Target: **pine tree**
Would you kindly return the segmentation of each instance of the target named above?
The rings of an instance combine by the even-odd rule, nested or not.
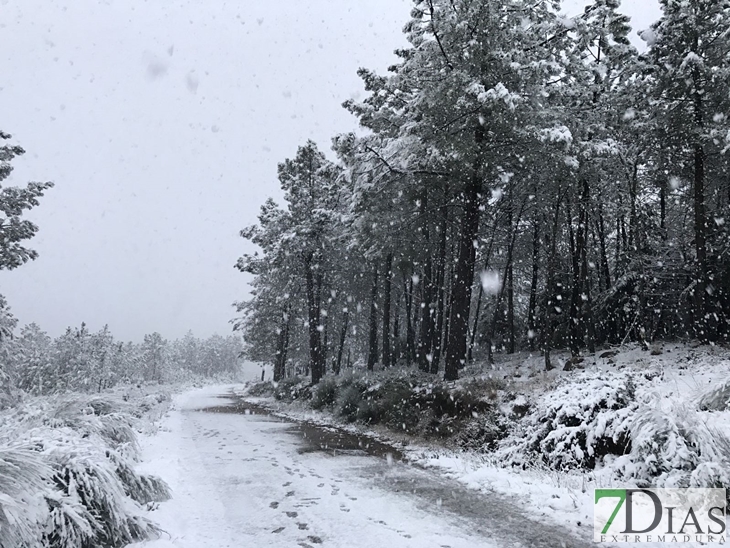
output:
[[[680,178],[683,173],[691,174],[691,201],[693,210],[694,264],[695,275],[691,285],[694,298],[694,330],[697,337],[704,341],[716,339],[719,334],[721,313],[717,308],[719,287],[716,281],[718,274],[715,269],[716,251],[712,245],[711,206],[708,199],[718,173],[718,163],[723,161],[721,153],[727,146],[725,140],[730,128],[727,112],[730,101],[730,66],[727,61],[730,50],[730,0],[661,0],[662,18],[643,36],[651,45],[649,57],[655,72],[654,96],[657,103],[657,117],[668,132],[669,162]]]
[[[279,165],[278,176],[287,204],[287,210],[281,210],[271,199],[263,206],[258,225],[242,230],[242,235],[260,247],[263,255],[243,256],[236,266],[241,270],[258,276],[254,283],[254,300],[238,306],[246,315],[244,336],[249,344],[259,348],[263,345],[277,346],[276,355],[283,358],[287,354],[288,336],[279,336],[288,332],[293,300],[304,299],[305,305],[309,355],[308,368],[311,372],[313,383],[317,383],[325,373],[327,346],[327,319],[330,300],[333,265],[337,263],[337,249],[334,245],[343,211],[340,175],[336,166],[327,160],[311,140],[299,149],[294,159],[289,159]],[[277,369],[284,370],[282,362]]]
[[[25,188],[17,187],[0,187],[0,270],[4,269],[11,270],[37,257],[37,252],[20,245],[23,241],[31,238],[37,233],[38,227],[31,222],[22,218],[25,211],[39,205],[38,199],[43,196],[45,191],[54,185],[49,182],[42,183],[30,182]],[[0,184],[11,175],[13,169],[11,161],[26,152],[22,147],[15,145],[0,146]],[[0,131],[0,141],[12,139],[10,135]]]

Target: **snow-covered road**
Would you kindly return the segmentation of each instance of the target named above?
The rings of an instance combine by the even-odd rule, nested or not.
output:
[[[152,512],[152,518],[161,524],[170,536],[144,545],[153,548],[204,548],[288,546],[373,547],[448,547],[539,546],[577,546],[559,530],[525,520],[526,512],[513,503],[478,494],[430,472],[387,459],[364,455],[337,455],[320,451],[306,451],[306,445],[289,424],[266,416],[210,412],[202,409],[231,403],[222,397],[227,391],[220,386],[179,395],[159,434],[144,440],[145,470],[160,475],[169,482],[174,492],[173,499]]]

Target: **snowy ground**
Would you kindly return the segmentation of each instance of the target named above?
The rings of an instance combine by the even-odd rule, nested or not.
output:
[[[144,470],[162,476],[173,487],[173,500],[160,505],[150,516],[168,532],[169,537],[139,545],[151,548],[189,548],[249,546],[418,547],[575,546],[588,545],[588,541],[575,541],[563,530],[535,522],[519,500],[483,494],[422,468],[355,452],[333,456],[332,452],[312,450],[290,423],[267,416],[209,412],[201,409],[225,405],[224,395],[233,387],[209,387],[177,396],[157,435],[143,439]]]
[[[608,467],[592,471],[554,472],[539,466],[526,470],[499,467],[492,456],[454,450],[413,437],[398,435],[381,427],[364,427],[360,425],[345,425],[329,413],[316,411],[297,404],[288,405],[268,399],[248,398],[276,408],[277,414],[297,420],[363,432],[385,441],[408,444],[404,449],[409,461],[471,489],[492,496],[504,496],[518,499],[534,520],[568,531],[577,538],[586,538],[592,535],[593,521],[593,492],[595,488],[626,487],[628,483],[614,479]],[[695,409],[701,395],[730,378],[730,352],[725,348],[705,346],[697,347],[680,344],[668,344],[656,347],[662,351],[654,355],[637,347],[623,347],[617,355],[601,359],[602,351],[587,359],[584,365],[588,370],[600,372],[624,371],[634,375],[652,379],[641,389],[640,398],[648,405],[668,411],[677,406]],[[556,353],[560,368],[545,374],[542,358],[522,353],[500,361],[494,369],[474,367],[468,372],[476,376],[487,373],[510,380],[510,388],[531,401],[546,391],[558,378],[579,375],[580,371],[568,373],[562,371],[561,357],[566,359],[570,356]],[[730,412],[700,413],[701,420],[720,431],[730,432]]]
[[[547,521],[560,524],[579,535],[591,533],[593,525],[593,489],[598,488],[627,487],[627,481],[616,481],[608,467],[590,471],[555,472],[539,467],[528,470],[515,470],[502,468],[489,457],[440,449],[414,449],[409,455],[423,466],[437,468],[472,488],[503,493],[518,493],[535,509],[536,515]],[[634,375],[651,377],[652,381],[640,391],[639,397],[648,405],[668,412],[674,407],[696,409],[698,399],[710,389],[730,379],[730,353],[726,348],[669,343],[655,346],[662,354],[653,355],[637,346],[622,347],[617,355],[601,359],[602,351],[586,359],[585,366],[587,370],[608,373],[612,371],[625,371]],[[559,377],[579,375],[580,371],[564,373],[561,366],[570,355],[557,353],[560,369],[545,374],[542,357],[519,353],[497,364],[495,373],[511,379],[519,392],[525,394],[529,400],[545,391],[550,384]],[[720,431],[730,433],[730,412],[700,413],[701,420]]]

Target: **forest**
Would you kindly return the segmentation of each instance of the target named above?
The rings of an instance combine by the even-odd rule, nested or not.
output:
[[[83,196],[87,225],[100,230],[92,186],[123,187],[116,220],[75,248],[64,239],[63,259],[75,265],[74,280],[46,268],[64,289],[93,279],[104,293],[125,275],[150,318],[162,310],[159,330],[128,342],[106,327],[51,325],[53,337],[35,322],[21,327],[24,306],[8,287],[0,295],[0,548],[196,548],[203,546],[583,546],[624,525],[613,521],[627,496],[652,489],[717,491],[708,517],[730,500],[730,0],[659,0],[661,17],[638,37],[617,0],[591,0],[576,17],[562,14],[559,0],[415,0],[403,30],[408,45],[398,50],[385,74],[361,67],[362,96],[353,96],[342,104],[358,129],[333,136],[329,145],[308,140],[277,165],[278,197],[265,200],[253,225],[224,222],[222,201],[231,201],[221,159],[231,160],[243,207],[256,190],[246,186],[231,108],[238,108],[243,83],[232,70],[191,69],[210,14],[208,37],[223,67],[232,66],[225,38],[281,49],[265,76],[268,91],[293,59],[271,34],[271,19],[289,27],[304,45],[313,30],[292,15],[293,3],[265,20],[248,12],[229,17],[232,3],[134,4],[130,9],[146,13],[119,24],[120,2],[57,12],[70,36],[83,24],[107,30],[114,50],[131,36],[147,66],[125,123],[95,152],[104,166],[74,192],[69,179],[4,186],[26,151],[16,139],[0,130],[0,271],[12,271],[39,257],[27,244],[39,231],[30,214],[46,195],[63,190],[67,204]],[[239,244],[246,251],[235,264],[224,267],[249,293],[222,300],[229,333],[201,339],[189,332],[177,341],[160,334],[175,332],[175,322],[213,327],[214,293],[205,293],[202,281],[226,290],[216,261],[202,261],[202,252],[233,242],[219,260],[234,262]],[[170,119],[152,117],[147,140],[125,151],[144,175],[136,188],[104,178],[126,177],[120,135],[129,133],[133,116],[174,104]],[[49,312],[41,320],[114,314],[91,293],[83,316],[81,299],[59,312],[39,291],[21,286]],[[158,56],[140,50],[142,33],[158,47],[163,39],[153,17],[184,14],[177,41]],[[111,95],[127,79],[115,62],[88,81]],[[154,243],[126,248],[130,219]],[[194,134],[191,155],[205,164],[202,183],[181,147]],[[78,109],[95,112],[90,95],[79,94],[66,117]],[[69,230],[67,210],[38,224]],[[157,167],[167,171],[159,187],[141,196]],[[47,58],[27,50],[27,65],[42,73]],[[621,501],[602,521],[599,501],[610,496]],[[231,118],[203,124],[199,117],[219,109]],[[171,150],[185,180],[162,159]],[[105,263],[104,276],[87,272],[92,260]],[[73,147],[84,150],[80,120]],[[246,121],[255,127],[255,111],[246,104]],[[127,333],[141,326],[128,312]],[[267,115],[279,108],[273,102],[259,105]],[[75,41],[65,40],[74,56],[82,50]],[[167,138],[155,139],[153,129],[165,128]],[[47,35],[40,41],[48,51],[55,46]],[[229,83],[236,100],[223,101]]]
[[[619,12],[619,0],[593,0],[579,17],[560,16],[557,4],[525,0],[460,2],[417,0],[404,30],[410,46],[395,52],[398,58],[385,75],[360,69],[367,96],[342,105],[359,121],[360,131],[334,136],[330,157],[310,140],[277,167],[284,202],[269,199],[261,208],[258,222],[240,232],[259,249],[238,259],[237,269],[252,276],[252,297],[239,303],[235,327],[243,333],[249,358],[273,364],[275,380],[296,374],[310,374],[313,382],[357,363],[370,369],[404,363],[453,381],[472,359],[494,363],[495,353],[540,352],[546,371],[556,366],[550,352],[568,348],[573,357],[611,344],[693,339],[707,344],[728,341],[729,331],[730,245],[725,219],[730,205],[730,6],[727,1],[661,2],[662,18],[640,35],[647,48],[641,53],[631,44],[629,18]]]

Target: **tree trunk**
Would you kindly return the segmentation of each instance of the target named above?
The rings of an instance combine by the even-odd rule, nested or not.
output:
[[[393,316],[393,356],[391,361],[393,365],[397,364],[402,358],[402,347],[400,339],[400,299],[395,299],[395,308]]]
[[[582,304],[582,288],[580,267],[581,251],[583,247],[582,236],[583,231],[581,224],[582,219],[579,214],[578,229],[574,231],[570,199],[568,197],[568,220],[570,247],[572,274],[572,279],[569,320],[569,345],[572,357],[578,356],[583,343],[582,336],[582,320],[581,316]]]
[[[471,332],[470,339],[467,351],[467,363],[473,363],[473,350],[475,346],[476,340],[476,335],[478,327],[481,310],[481,305],[484,291],[481,283],[480,283],[478,292],[478,296],[476,305],[475,314],[473,325]]]
[[[420,332],[417,350],[417,356],[419,367],[423,372],[429,372],[432,359],[432,350],[431,345],[433,336],[434,310],[433,302],[434,286],[432,274],[433,272],[433,262],[430,254],[425,261],[421,291],[422,295]]]
[[[700,74],[696,67],[692,72],[695,91],[693,101],[695,124],[694,163],[694,221],[696,264],[695,307],[695,334],[700,341],[707,342],[714,339],[707,292],[709,287],[707,256],[707,217],[705,207],[705,164],[706,156],[701,138],[701,133],[704,126],[704,107]]]
[[[455,276],[455,266],[454,261],[452,261],[449,276],[449,289],[446,293],[446,297],[448,300],[444,314],[444,324],[443,329],[444,335],[443,339],[444,341],[444,348],[446,348],[446,344],[450,331],[450,323],[453,304],[453,288]],[[455,243],[451,247],[450,256],[455,257]]]
[[[528,310],[528,343],[531,351],[535,350],[537,339],[536,335],[537,311],[537,287],[539,280],[539,266],[540,244],[540,224],[536,217],[533,221],[532,261],[532,272],[529,301]]]
[[[438,265],[437,281],[436,285],[437,299],[437,312],[436,325],[433,332],[432,349],[433,358],[431,364],[430,371],[433,375],[438,373],[442,349],[445,299],[445,282],[448,216],[448,211],[445,202],[442,206],[442,219],[440,227],[440,235]],[[445,195],[448,195],[448,184],[445,189]]]
[[[507,279],[507,321],[509,333],[508,334],[508,354],[514,354],[515,350],[514,310],[514,281],[513,274],[514,266],[512,258],[513,251],[511,249],[506,273]],[[510,227],[511,243],[512,247],[515,239],[516,228],[513,223],[514,205],[512,184],[510,184],[508,222]]]
[[[553,327],[549,317],[555,306],[552,298],[555,279],[557,247],[557,240],[560,212],[560,207],[562,200],[559,195],[554,211],[552,231],[547,237],[549,250],[547,266],[547,271],[545,295],[545,305],[542,311],[542,342],[546,372],[553,369],[550,356]]]
[[[579,228],[580,240],[579,238],[580,249],[581,269],[580,273],[581,277],[581,282],[583,286],[581,296],[581,318],[583,327],[589,352],[592,354],[596,352],[595,343],[595,329],[593,318],[591,291],[591,275],[588,268],[587,247],[587,234],[589,223],[589,215],[590,189],[588,179],[584,177],[580,207]]]
[[[384,273],[384,293],[383,316],[383,330],[382,361],[384,366],[388,367],[392,365],[392,351],[390,335],[391,305],[392,281],[392,270],[393,254],[389,253],[386,259],[386,263]]]
[[[495,307],[493,316],[488,331],[488,362],[494,365],[493,342],[496,332],[497,321],[501,306],[505,293],[509,289],[510,279],[510,270],[513,266],[514,250],[516,241],[517,231],[516,227],[519,225],[526,202],[523,202],[515,223],[513,219],[512,208],[510,205],[509,222],[510,229],[509,234],[509,240],[507,254],[507,259],[501,285],[495,301]],[[510,194],[511,196],[512,190],[510,187]],[[509,319],[509,308],[508,310],[508,321]],[[510,204],[512,201],[510,195]]]
[[[378,267],[376,263],[373,270],[373,281],[371,295],[371,300],[369,324],[369,350],[367,363],[367,367],[369,371],[373,370],[378,358],[377,310],[378,284]]]
[[[323,318],[320,312],[320,318],[322,329],[322,374],[326,376],[326,371],[327,357],[330,349],[329,334],[329,330],[330,320],[329,315],[331,307],[327,306],[326,309],[326,313]]]
[[[288,320],[285,326],[285,336],[283,348],[283,352],[281,358],[282,378],[287,378],[287,373],[286,366],[288,354],[290,343],[291,325],[292,321],[291,312],[291,303],[288,310]]]
[[[283,379],[282,363],[281,359],[283,351],[284,343],[286,335],[285,332],[285,327],[283,323],[279,330],[277,337],[277,347],[274,364],[273,375],[273,381],[278,382]]]
[[[342,328],[340,333],[340,337],[338,350],[337,357],[335,364],[334,373],[337,375],[341,372],[341,365],[343,354],[344,346],[347,335],[347,331],[349,323],[349,307],[345,307],[343,311],[343,321]]]
[[[506,292],[508,280],[508,274],[512,261],[512,246],[510,245],[508,249],[507,263],[502,277],[502,281],[498,292],[495,299],[494,312],[488,328],[487,339],[487,355],[488,363],[494,365],[494,346],[493,342],[496,334],[496,328],[505,292]]]
[[[631,175],[629,179],[629,195],[630,203],[629,226],[629,248],[632,253],[636,254],[638,248],[637,241],[638,224],[637,209],[638,181],[638,161],[634,163]]]
[[[666,179],[663,175],[659,183],[660,197],[660,222],[661,236],[663,241],[666,241],[668,239],[668,235],[666,227],[666,220],[667,188],[667,184]]]
[[[616,222],[616,228],[615,251],[615,268],[616,272],[620,272],[619,266],[621,263],[621,256],[622,252],[621,243],[620,233],[621,227],[621,222],[619,217],[617,215]],[[616,273],[617,279],[620,275]]]
[[[481,306],[484,290],[482,283],[480,283],[474,320],[470,338],[470,343],[468,349],[468,355],[467,360],[470,364],[473,360],[473,350],[476,340],[476,335],[479,323]],[[488,271],[492,254],[493,245],[495,240],[496,230],[498,222],[498,217],[495,213],[489,245],[485,254],[485,259],[483,271]]]
[[[320,304],[317,298],[318,293],[315,289],[314,275],[312,262],[315,255],[311,252],[305,257],[305,271],[308,308],[309,356],[310,354],[309,367],[311,372],[313,384],[317,384],[323,375],[321,365],[322,355],[321,340],[319,327],[320,309]]]
[[[413,363],[415,356],[415,332],[413,324],[412,312],[413,294],[413,278],[407,279],[404,272],[404,283],[405,301],[406,309],[405,313],[406,317],[406,362],[409,367]]]
[[[609,289],[612,285],[608,260],[607,255],[607,250],[605,230],[603,213],[603,209],[600,200],[598,206],[598,215],[597,224],[601,258],[601,264],[602,276],[604,280],[605,290]]]
[[[474,275],[475,247],[474,243],[477,237],[480,217],[480,206],[479,199],[482,188],[482,181],[479,172],[481,166],[478,159],[473,162],[471,177],[464,193],[464,215],[462,225],[462,230],[458,248],[458,255],[452,292],[453,297],[445,366],[445,380],[449,381],[458,379],[459,368],[466,362],[467,352],[468,323],[470,315],[471,298]],[[481,144],[484,129],[480,125],[476,133],[476,141]]]
[[[274,382],[280,382],[285,376],[285,367],[288,341],[289,319],[289,314],[290,306],[283,312],[283,321],[279,333],[277,343],[277,352],[274,366],[273,379]]]
[[[433,262],[430,250],[430,229],[427,215],[428,207],[428,192],[425,188],[421,202],[421,215],[426,220],[422,231],[426,243],[427,253],[425,264],[423,268],[423,274],[421,282],[421,320],[420,331],[417,346],[417,353],[416,357],[420,369],[425,372],[430,371],[430,362],[432,358],[431,347],[433,328],[433,268]]]

